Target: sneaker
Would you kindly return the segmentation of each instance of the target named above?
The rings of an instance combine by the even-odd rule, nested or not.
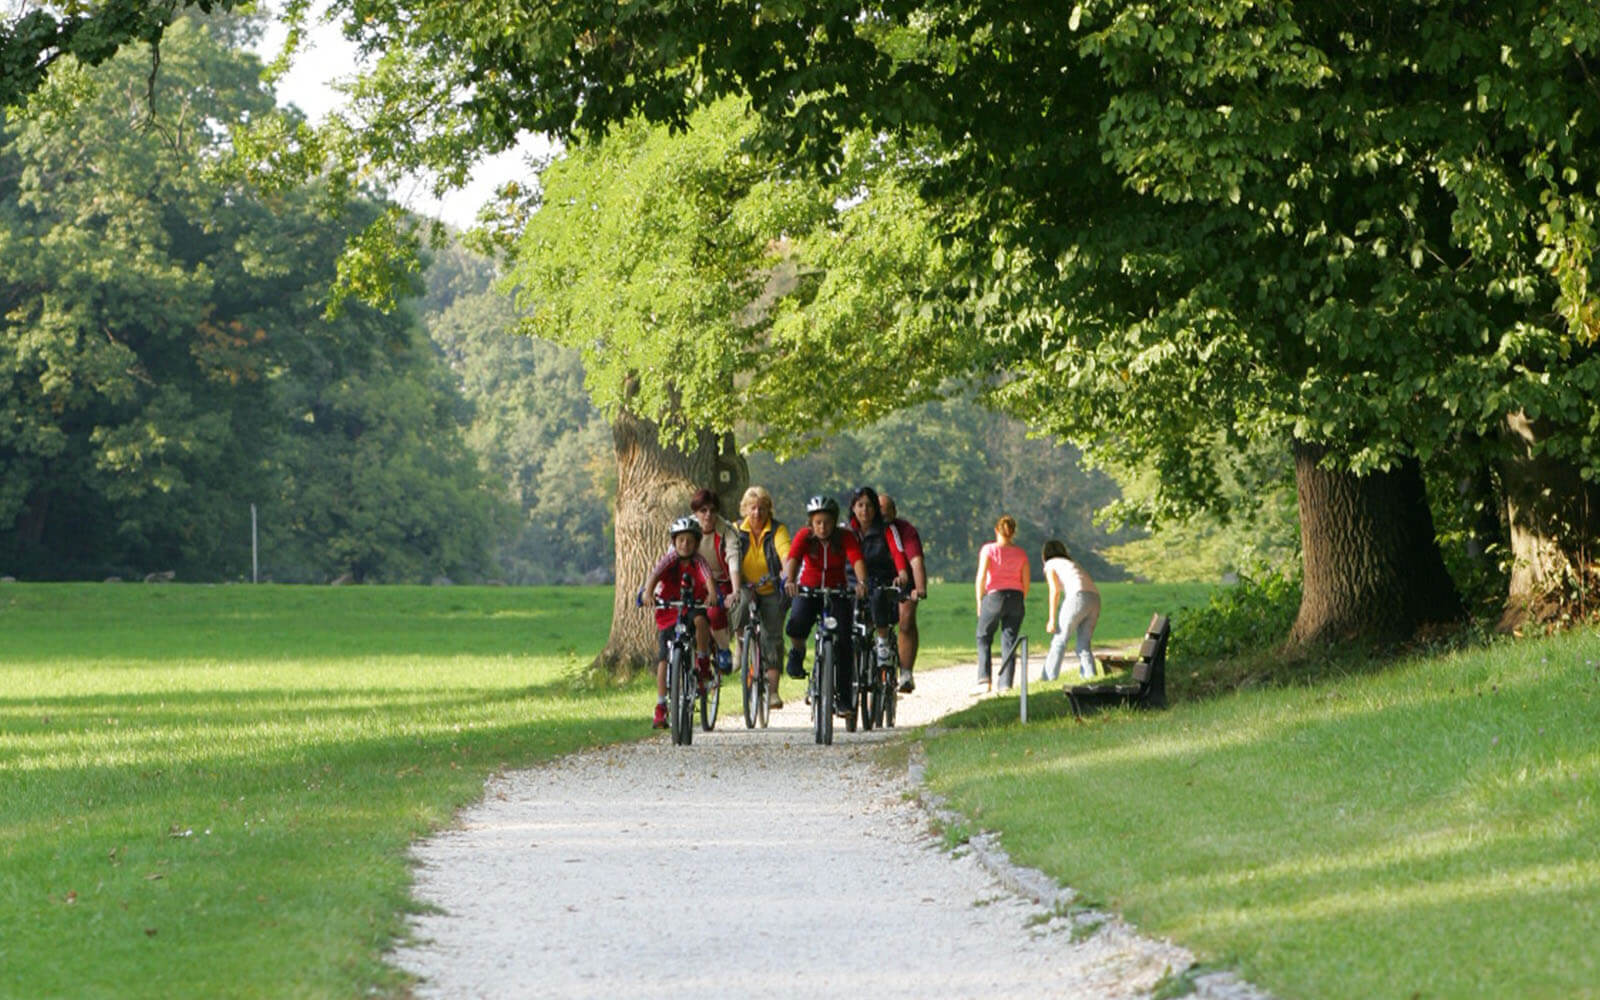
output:
[[[876,663],[881,668],[887,666],[891,660],[892,654],[890,649],[887,643],[878,643],[875,648]]]
[[[900,672],[900,681],[898,689],[900,693],[910,694],[915,690],[915,684],[911,668],[902,668]]]
[[[730,674],[733,668],[733,663],[730,651],[725,649],[719,649],[716,654],[716,663],[718,671],[724,675]]]
[[[787,676],[793,679],[802,680],[808,676],[807,672],[802,665],[792,662],[787,665],[786,670]]]
[[[774,693],[769,694],[769,704],[768,706],[770,710],[778,710],[783,708],[784,702]]]
[[[663,729],[667,727],[667,711],[665,703],[659,703],[655,706],[653,724],[653,729]]]

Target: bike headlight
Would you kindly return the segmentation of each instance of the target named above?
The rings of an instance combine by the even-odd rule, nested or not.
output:
[[[838,621],[832,614],[824,614],[822,618],[822,624],[825,629],[832,630],[838,628]]]

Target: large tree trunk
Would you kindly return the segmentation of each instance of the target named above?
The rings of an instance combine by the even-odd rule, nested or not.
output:
[[[735,449],[732,435],[698,434],[693,449],[686,451],[662,443],[656,425],[623,410],[612,426],[618,474],[615,520],[615,584],[612,625],[608,642],[592,666],[621,677],[654,664],[657,648],[653,614],[635,607],[635,595],[652,567],[670,545],[667,529],[673,519],[689,513],[688,498],[702,486],[718,491],[724,514],[735,511],[748,481],[748,465]]]
[[[1510,632],[1531,623],[1551,623],[1582,618],[1594,608],[1600,576],[1600,488],[1585,482],[1570,462],[1537,453],[1539,443],[1551,430],[1520,412],[1506,418],[1512,451],[1501,472],[1511,541],[1512,567],[1500,628]]]
[[[1422,625],[1460,620],[1463,606],[1439,552],[1419,466],[1413,459],[1388,472],[1361,476],[1320,467],[1326,448],[1297,442],[1294,450],[1304,565],[1303,598],[1290,638],[1292,646],[1356,640],[1393,641],[1411,638]]]

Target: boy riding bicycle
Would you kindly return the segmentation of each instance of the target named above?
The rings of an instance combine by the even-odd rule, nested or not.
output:
[[[684,595],[684,586],[702,606],[693,610],[696,651],[696,674],[703,682],[709,671],[710,630],[705,605],[716,592],[712,570],[698,553],[701,536],[700,524],[692,517],[680,517],[669,528],[671,547],[650,573],[636,596],[636,604],[643,607],[646,592],[666,601],[677,601]],[[671,608],[656,608],[655,613],[658,635],[657,698],[653,721],[654,728],[665,728],[667,724],[666,706],[668,642],[677,623],[679,611]]]
[[[799,595],[800,588],[843,588],[846,584],[846,566],[855,573],[857,596],[865,596],[866,568],[856,536],[847,530],[839,530],[839,505],[833,498],[818,495],[807,501],[808,524],[794,535],[783,573],[787,592],[794,598],[785,629],[792,642],[786,666],[789,676],[797,679],[807,677],[803,665],[806,638],[823,611],[823,597]],[[835,597],[827,608],[839,622],[841,645],[839,663],[850,663],[850,631],[853,614],[850,601]],[[848,678],[840,678],[845,682],[836,703],[841,713],[850,707]]]

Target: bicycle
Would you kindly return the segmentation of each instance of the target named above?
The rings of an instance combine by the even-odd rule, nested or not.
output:
[[[655,598],[654,608],[677,610],[677,619],[667,643],[667,697],[669,728],[674,745],[688,745],[692,743],[695,702],[698,696],[702,703],[702,716],[704,720],[704,688],[689,679],[698,673],[694,669],[694,612],[705,605],[694,599],[686,577],[680,593],[688,595],[672,601]]]
[[[846,717],[846,730],[853,733],[859,726],[864,731],[870,731],[874,725],[873,713],[868,703],[867,693],[871,690],[874,664],[872,616],[870,610],[870,598],[855,596],[853,600],[851,687],[854,699],[852,712]]]
[[[751,599],[746,606],[746,616],[740,632],[740,657],[738,667],[742,683],[744,720],[747,728],[766,728],[769,722],[771,694],[769,688],[768,671],[772,666],[764,658],[764,632],[758,603]]]
[[[801,597],[820,597],[824,603],[816,628],[814,640],[814,662],[809,681],[808,698],[811,708],[815,740],[818,744],[831,745],[833,737],[833,721],[837,665],[837,647],[840,637],[839,621],[832,611],[832,600],[847,596],[847,588],[814,588],[799,586],[798,593]]]
[[[865,601],[857,599],[856,620],[853,625],[856,696],[856,714],[864,731],[883,726],[893,727],[898,690],[898,656],[897,639],[892,624],[887,634],[887,644],[891,655],[880,665],[875,654],[874,629],[869,610],[870,603],[879,591],[888,591],[898,603],[902,592],[895,585],[872,587],[872,597]],[[853,718],[846,727],[853,731],[855,727]]]

